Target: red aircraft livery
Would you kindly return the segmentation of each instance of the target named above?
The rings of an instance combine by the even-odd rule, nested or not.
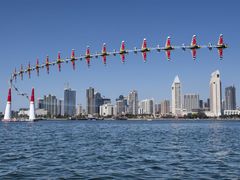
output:
[[[73,70],[75,70],[75,60],[76,62],[75,54],[75,50],[73,48],[71,54],[71,59]]]
[[[87,46],[85,57],[88,67],[90,66],[90,59],[91,57],[90,52],[90,48],[91,47]]]

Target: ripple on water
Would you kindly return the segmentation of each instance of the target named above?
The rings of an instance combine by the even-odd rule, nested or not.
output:
[[[89,179],[147,179],[171,178],[186,179],[240,179],[240,121],[153,121],[149,122],[141,121],[97,121],[93,122],[89,121],[40,121],[35,123],[0,123],[0,179],[5,179],[9,178],[16,179],[28,178],[35,179],[57,179],[61,178],[66,179],[76,178]]]

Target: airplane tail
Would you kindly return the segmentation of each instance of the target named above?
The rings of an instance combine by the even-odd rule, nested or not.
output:
[[[220,34],[218,42],[218,45],[223,45],[224,44],[223,39],[223,34]]]
[[[147,43],[146,38],[144,38],[142,44],[142,49],[146,49],[147,47]]]
[[[165,44],[166,49],[167,47],[171,47],[171,41],[170,36],[168,36]]]
[[[121,52],[125,51],[125,43],[126,42],[122,41],[120,49],[120,51],[123,51]]]
[[[72,49],[71,54],[71,59],[75,59],[75,51],[76,50]]]
[[[191,43],[191,46],[196,46],[197,44],[197,42],[196,35],[193,35]]]

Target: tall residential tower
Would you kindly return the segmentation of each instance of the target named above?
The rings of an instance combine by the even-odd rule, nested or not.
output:
[[[172,114],[175,116],[181,116],[182,109],[181,98],[181,84],[178,76],[176,76],[173,83],[171,88],[172,94]]]
[[[217,117],[221,116],[222,112],[222,108],[221,104],[222,96],[221,83],[220,76],[220,72],[217,70],[211,74],[210,85],[210,110],[212,114],[212,115]]]

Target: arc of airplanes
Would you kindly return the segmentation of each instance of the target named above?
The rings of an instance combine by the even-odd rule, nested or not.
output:
[[[152,48],[147,46],[147,41],[144,37],[141,48],[139,49],[135,47],[133,50],[127,50],[125,47],[125,41],[121,42],[120,50],[118,51],[114,50],[111,52],[107,52],[107,48],[106,43],[103,43],[102,49],[101,53],[90,54],[90,48],[88,45],[86,49],[85,55],[81,55],[78,57],[75,56],[75,51],[76,50],[72,49],[70,58],[62,59],[61,57],[61,53],[59,50],[56,61],[50,62],[48,54],[46,57],[45,63],[43,64],[39,64],[39,59],[37,58],[35,67],[34,65],[32,68],[29,61],[28,67],[24,70],[22,65],[21,64],[20,69],[18,73],[16,67],[15,69],[11,76],[10,83],[14,79],[16,80],[19,75],[22,81],[24,73],[28,73],[28,77],[31,78],[31,71],[35,71],[36,70],[38,77],[39,75],[39,70],[42,68],[46,67],[47,72],[49,75],[50,70],[50,66],[58,65],[58,69],[60,73],[61,69],[61,64],[71,62],[74,71],[76,67],[75,62],[76,61],[85,59],[88,66],[89,68],[91,58],[95,58],[102,57],[103,64],[106,65],[107,57],[107,56],[114,55],[112,56],[120,55],[122,63],[125,63],[125,55],[129,53],[133,53],[136,54],[139,52],[141,53],[144,61],[145,63],[147,60],[147,53],[151,51],[155,50],[159,52],[164,50],[168,61],[169,60],[171,59],[171,51],[177,49],[181,49],[185,51],[188,49],[192,51],[191,52],[193,60],[195,60],[197,55],[197,50],[201,48],[207,48],[211,51],[214,47],[218,50],[219,58],[222,59],[223,57],[223,49],[228,48],[228,45],[224,43],[223,38],[223,34],[220,34],[217,45],[213,45],[210,43],[207,45],[203,45],[201,46],[197,44],[197,39],[196,34],[192,36],[191,44],[187,46],[186,47],[183,43],[182,46],[172,46],[171,43],[171,38],[168,36],[164,47],[160,47],[160,45],[157,45],[157,47],[152,47]]]

